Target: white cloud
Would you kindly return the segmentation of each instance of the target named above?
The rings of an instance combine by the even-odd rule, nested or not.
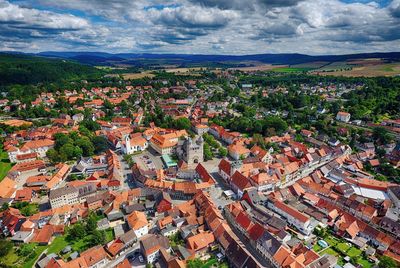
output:
[[[146,52],[199,53],[238,53],[243,54],[289,52],[316,54],[335,53],[347,53],[369,51],[389,51],[398,50],[400,37],[400,0],[394,0],[386,7],[379,6],[376,2],[362,3],[347,3],[337,0],[136,0],[89,0],[85,1],[75,0],[17,0],[18,4],[0,0],[0,40],[9,47],[14,43],[18,50],[26,43],[26,50],[62,49],[69,50],[103,50],[113,52]],[[41,10],[46,6],[50,6],[52,11]],[[41,9],[35,7],[40,2]],[[82,16],[68,14],[83,14]]]

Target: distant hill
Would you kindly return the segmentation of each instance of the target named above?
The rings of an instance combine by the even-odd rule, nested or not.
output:
[[[43,52],[36,54],[45,57],[53,57],[76,60],[83,63],[93,64],[105,63],[103,64],[134,63],[141,64],[145,63],[152,64],[159,62],[165,64],[169,62],[185,65],[190,64],[213,63],[229,63],[236,64],[242,62],[255,61],[263,63],[292,65],[318,61],[331,62],[371,58],[381,58],[396,61],[400,61],[400,52],[378,53],[368,53],[341,55],[330,55],[314,56],[302,54],[275,54],[237,55],[217,55],[183,54],[164,54],[132,53],[121,53],[115,54],[100,52],[53,52]]]
[[[87,79],[91,77],[96,77],[101,75],[101,71],[92,66],[79,63],[81,61],[74,62],[68,59],[54,59],[32,55],[22,54],[12,54],[0,53],[0,86],[5,86],[15,84],[25,85],[49,82],[58,82],[68,80],[83,79]]]

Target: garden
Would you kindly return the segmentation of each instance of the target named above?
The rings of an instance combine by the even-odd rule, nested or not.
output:
[[[314,244],[313,249],[316,252],[321,255],[326,254],[332,255],[338,257],[338,265],[343,265],[347,262],[343,259],[347,256],[350,257],[350,262],[353,264],[359,264],[363,266],[361,267],[368,268],[373,267],[373,263],[369,262],[363,251],[362,251],[343,239],[336,238],[333,234],[325,230],[321,231],[317,231],[319,238],[324,240],[328,244],[328,248],[324,248],[317,243]]]

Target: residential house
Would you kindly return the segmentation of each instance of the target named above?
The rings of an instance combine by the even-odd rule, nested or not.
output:
[[[141,251],[149,264],[154,263],[160,256],[160,249],[164,249],[168,252],[170,251],[170,247],[168,238],[163,236],[159,235],[150,234],[144,238],[140,241],[140,247]]]

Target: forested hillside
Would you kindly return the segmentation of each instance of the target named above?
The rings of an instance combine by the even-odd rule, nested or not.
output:
[[[85,79],[100,77],[103,72],[93,67],[65,60],[44,58],[34,56],[10,54],[0,54],[0,87],[3,87],[15,84],[24,85],[52,82],[61,82],[66,80]]]

